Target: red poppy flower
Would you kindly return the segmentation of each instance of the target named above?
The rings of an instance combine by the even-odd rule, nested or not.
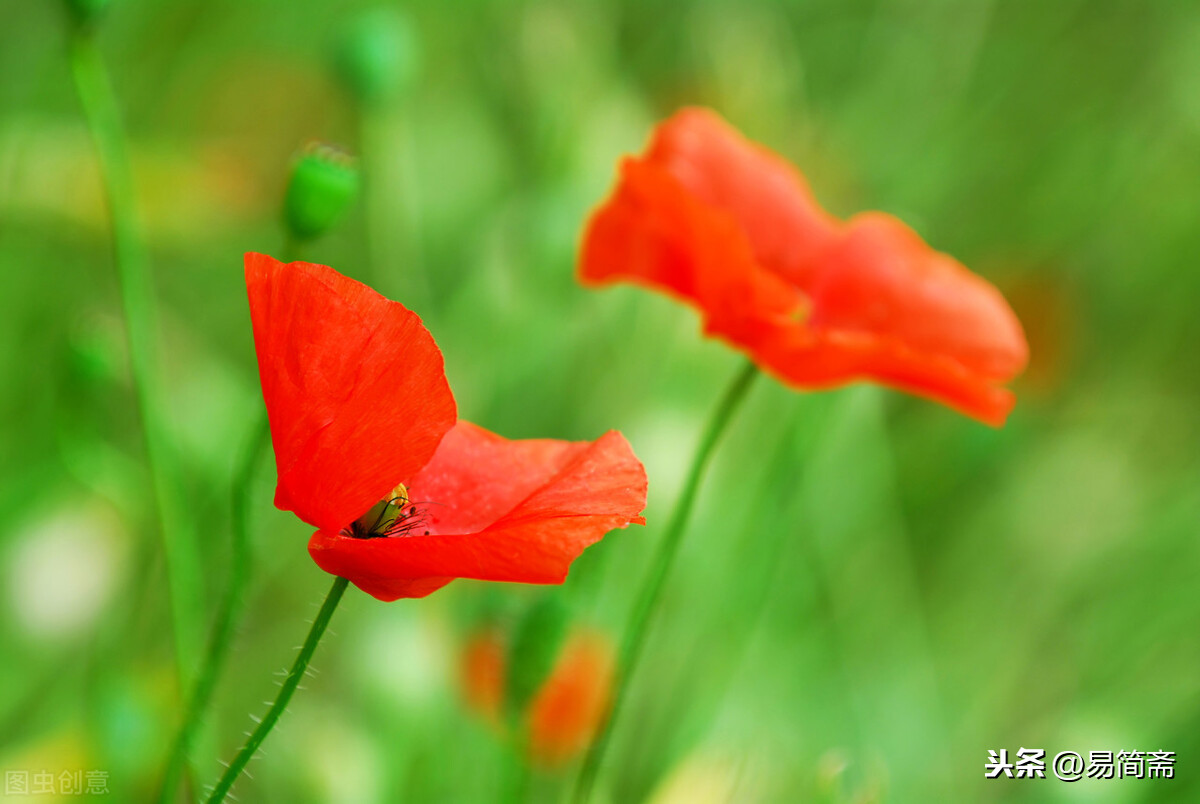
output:
[[[579,277],[588,284],[627,280],[659,289],[700,309],[707,332],[745,351],[760,367],[796,388],[821,389],[865,378],[940,401],[989,424],[1002,424],[1015,399],[1003,385],[1022,371],[1027,359],[1027,346],[1019,322],[997,289],[950,257],[934,250],[899,220],[883,213],[865,213],[843,223],[819,208],[801,174],[779,156],[745,139],[711,111],[687,108],[658,126],[644,155],[624,159],[615,192],[591,217],[583,242]]]
[[[247,254],[246,275],[260,374],[279,471],[275,503],[318,529],[309,542],[310,555],[323,570],[346,578],[380,600],[425,596],[456,578],[533,583],[561,583],[573,559],[610,530],[641,522],[647,487],[644,469],[621,434],[611,431],[594,442],[510,441],[457,418],[455,402],[444,375],[442,354],[415,313],[327,267],[308,263],[284,264],[262,254]]]

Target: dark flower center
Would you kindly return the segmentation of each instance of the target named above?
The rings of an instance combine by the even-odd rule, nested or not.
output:
[[[379,501],[349,526],[341,531],[341,535],[361,539],[397,537],[409,536],[417,532],[429,535],[428,524],[428,507],[421,508],[419,503],[411,501],[404,485],[400,484],[394,488],[388,498]]]

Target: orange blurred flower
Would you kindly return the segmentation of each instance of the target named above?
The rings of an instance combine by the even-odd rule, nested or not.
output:
[[[537,690],[520,716],[519,721],[524,730],[530,760],[545,767],[560,767],[580,754],[608,715],[615,672],[615,649],[611,640],[602,632],[579,628],[565,642],[549,675]],[[469,706],[498,728],[503,722],[508,660],[507,645],[498,630],[490,629],[477,634],[469,640],[463,653],[462,678],[464,696]]]
[[[493,628],[479,633],[469,640],[463,653],[461,678],[464,697],[470,707],[497,726],[501,723],[506,675],[505,670],[506,646],[499,632]]]
[[[552,766],[565,764],[588,746],[592,737],[608,715],[615,667],[615,653],[611,641],[598,632],[580,632],[568,640],[551,675],[534,697],[527,714],[530,750],[533,759],[543,765]]]

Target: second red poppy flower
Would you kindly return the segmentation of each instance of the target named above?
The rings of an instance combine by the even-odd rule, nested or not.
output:
[[[781,157],[746,139],[708,109],[685,109],[658,125],[644,154],[622,160],[615,190],[593,215],[584,236],[579,277],[587,283],[630,281],[659,289],[700,309],[707,334],[718,336],[746,352],[758,366],[796,388],[819,389],[867,379],[937,400],[989,424],[1001,425],[1015,401],[1004,385],[1024,369],[1028,350],[1019,321],[996,288],[947,255],[934,250],[900,220],[880,212],[867,212],[842,222],[819,207],[802,175]]]

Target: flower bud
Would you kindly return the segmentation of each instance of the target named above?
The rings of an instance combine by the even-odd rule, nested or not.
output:
[[[517,625],[510,648],[509,671],[506,680],[506,701],[509,714],[520,713],[551,673],[566,635],[569,613],[559,594],[547,593],[532,605]]]
[[[406,90],[414,83],[419,67],[419,40],[415,29],[407,17],[396,10],[379,8],[359,14],[343,32],[335,53],[335,65],[340,77],[359,101],[365,104],[378,103],[392,95]]]
[[[285,225],[293,238],[302,241],[314,239],[328,232],[345,214],[358,192],[359,176],[354,160],[345,152],[331,145],[315,143],[308,146],[293,166],[284,202]]]

